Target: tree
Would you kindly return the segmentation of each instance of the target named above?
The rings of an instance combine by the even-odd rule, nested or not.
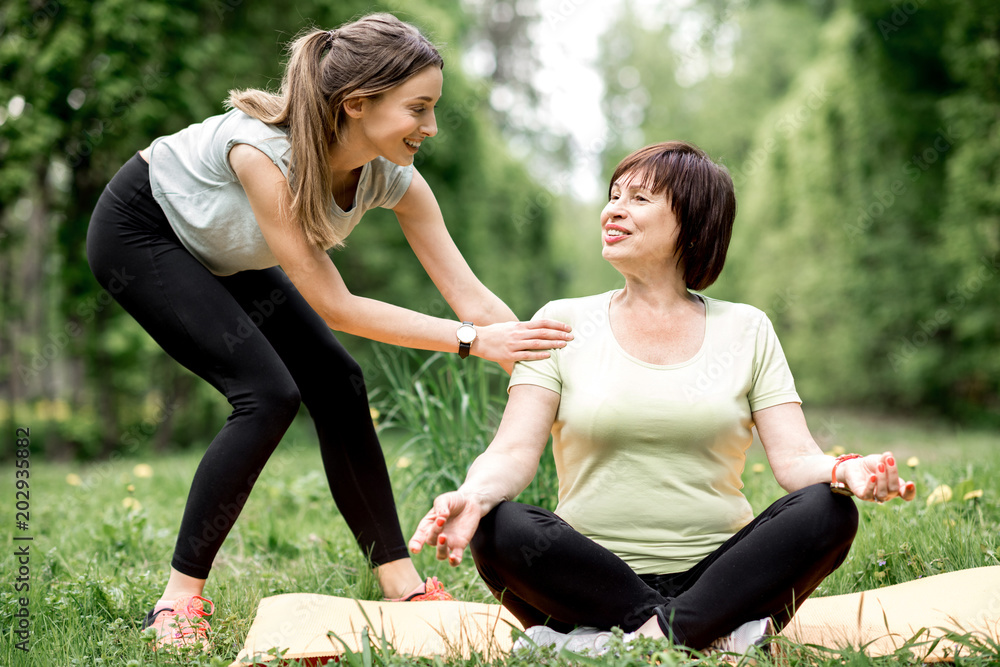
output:
[[[335,26],[372,10],[388,10],[423,27],[432,40],[446,45],[446,93],[438,108],[441,134],[423,148],[419,167],[436,190],[457,243],[488,285],[525,316],[554,285],[539,258],[546,256],[548,207],[543,192],[508,154],[488,115],[488,86],[462,75],[459,46],[471,26],[458,0],[387,2],[376,8],[363,1],[297,3],[295,13],[280,4],[226,0],[136,1],[15,3],[4,7],[0,45],[0,96],[8,105],[0,114],[0,260],[2,314],[0,392],[5,398],[7,420],[32,420],[47,451],[76,456],[104,455],[148,446],[153,431],[160,445],[201,440],[214,432],[228,408],[216,393],[169,359],[94,280],[85,261],[86,230],[91,211],[105,184],[128,158],[155,138],[222,111],[228,89],[251,87],[276,89],[281,76],[284,44],[309,25]],[[354,291],[435,314],[447,315],[439,296],[414,260],[390,214],[366,219],[335,259]],[[537,224],[510,224],[517,218]]]
[[[773,318],[802,393],[807,401],[932,411],[958,418],[997,422],[1000,414],[1000,325],[996,316],[1000,242],[997,189],[999,10],[987,2],[963,3],[946,0],[895,4],[880,0],[858,0],[833,10],[828,3],[799,4],[773,0],[754,4],[698,2],[684,11],[699,13],[707,29],[694,46],[677,53],[672,22],[650,28],[648,17],[625,16],[605,42],[612,45],[605,56],[610,108],[622,114],[621,127],[638,126],[645,142],[670,138],[690,139],[727,164],[736,182],[739,211],[726,270],[711,294],[760,306]],[[700,67],[700,78],[683,73],[695,63],[720,57],[732,53],[732,68]],[[608,166],[636,146],[633,139],[607,151]],[[732,25],[736,41],[719,43],[720,26]]]

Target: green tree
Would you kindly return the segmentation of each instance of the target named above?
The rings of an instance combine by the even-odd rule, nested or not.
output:
[[[707,28],[697,44],[678,53],[670,23],[650,29],[648,17],[625,16],[609,37],[604,58],[609,108],[625,114],[619,125],[640,128],[643,142],[674,138],[692,140],[728,165],[734,177],[740,207],[726,271],[711,294],[763,307],[775,322],[802,393],[808,401],[933,411],[959,418],[1000,422],[1000,324],[995,311],[1000,289],[998,191],[997,73],[1000,66],[1000,10],[992,3],[937,0],[915,3],[862,0],[846,3],[790,3],[772,0],[749,5],[741,2],[698,2],[689,7]],[[608,166],[638,145],[634,130],[606,153]],[[731,53],[732,68],[710,66],[720,53]],[[727,24],[735,28],[736,40],[724,40]]]
[[[440,134],[425,147],[419,167],[434,187],[457,242],[481,278],[524,317],[554,288],[551,274],[545,271],[548,207],[544,192],[508,154],[488,111],[488,84],[468,79],[460,68],[461,44],[472,23],[458,0],[303,2],[292,11],[276,3],[246,3],[241,0],[50,1],[6,4],[0,11],[0,103],[0,297],[4,326],[0,336],[0,407],[7,420],[33,423],[48,451],[82,457],[201,440],[212,435],[229,406],[213,390],[173,362],[95,282],[85,261],[85,243],[88,218],[103,188],[121,164],[154,139],[221,112],[229,89],[250,87],[277,88],[281,76],[284,44],[309,25],[335,26],[372,10],[388,10],[422,27],[432,40],[445,46],[445,95],[438,107]],[[334,258],[354,291],[440,316],[448,311],[409,250],[391,215],[370,215]],[[370,347],[354,341],[351,347],[366,356]]]

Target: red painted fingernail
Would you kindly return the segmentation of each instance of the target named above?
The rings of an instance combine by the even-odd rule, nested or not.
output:
[[[443,517],[441,517],[436,520],[437,526],[441,527],[445,525],[446,521]]]
[[[877,481],[877,477],[873,475],[872,477],[871,475],[870,481],[871,483],[875,483]]]
[[[888,466],[895,466],[895,463],[894,458],[890,457],[889,457],[886,462]]]
[[[878,470],[880,473],[885,472],[885,465],[881,463],[880,463],[878,467]]]
[[[446,544],[446,540],[445,536],[441,535],[438,539],[438,545],[442,545]]]

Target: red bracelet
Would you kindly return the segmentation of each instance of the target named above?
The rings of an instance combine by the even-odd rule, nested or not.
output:
[[[838,457],[835,461],[832,470],[832,480],[830,486],[832,492],[842,495],[848,496],[852,496],[853,494],[845,483],[838,482],[837,475],[837,468],[840,463],[853,459],[863,458],[861,454],[852,453],[850,454],[844,454]]]

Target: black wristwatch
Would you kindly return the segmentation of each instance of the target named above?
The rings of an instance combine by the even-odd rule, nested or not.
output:
[[[477,334],[475,327],[471,322],[463,322],[457,331],[457,336],[459,343],[459,356],[463,359],[469,356],[471,348],[471,344],[476,340]]]

